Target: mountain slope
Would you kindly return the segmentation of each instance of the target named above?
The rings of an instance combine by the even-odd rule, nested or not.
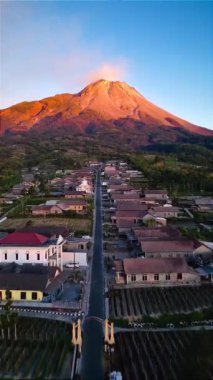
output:
[[[142,127],[165,127],[165,134],[168,128],[178,129],[182,129],[189,132],[206,136],[213,136],[213,131],[194,125],[180,118],[175,116],[151,103],[132,87],[123,82],[100,80],[89,85],[77,94],[65,94],[57,95],[37,101],[20,103],[1,111],[1,118],[0,133],[2,134],[8,130],[18,131],[32,128],[40,129],[45,128],[67,127],[81,133],[93,131],[97,132],[99,127],[104,125],[108,128],[113,128],[116,126],[129,125],[129,134],[139,122]]]

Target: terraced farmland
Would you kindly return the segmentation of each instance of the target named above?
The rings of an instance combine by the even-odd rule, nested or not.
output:
[[[115,351],[113,363],[113,367],[122,372],[123,380],[184,380],[208,380],[212,379],[213,367],[213,330],[206,331],[186,331],[150,332],[137,332],[117,333],[115,336]]]
[[[28,318],[19,318],[17,322],[17,339],[15,339],[15,331],[14,326],[4,328],[0,333],[0,378],[2,379],[10,377],[19,379],[32,378],[52,378],[57,379],[64,378],[64,365],[67,360],[71,363],[71,352],[72,348],[71,343],[71,326],[63,322]]]
[[[195,311],[201,309],[213,307],[213,286],[209,284],[208,285],[198,286],[159,287],[119,289],[115,289],[110,292],[110,316],[113,318],[128,318],[130,317],[141,318],[142,316],[181,313],[186,313]]]

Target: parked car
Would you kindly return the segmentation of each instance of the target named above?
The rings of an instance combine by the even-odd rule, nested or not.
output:
[[[71,262],[73,263],[69,263],[64,266],[67,268],[79,268],[80,267],[79,262]]]

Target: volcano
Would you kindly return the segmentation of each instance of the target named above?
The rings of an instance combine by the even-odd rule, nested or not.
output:
[[[26,131],[33,128],[37,130],[47,128],[51,134],[51,129],[63,127],[70,131],[75,130],[74,132],[95,134],[99,132],[99,129],[105,128],[105,133],[111,129],[118,128],[122,135],[122,128],[127,133],[131,134],[137,128],[137,139],[141,135],[146,134],[150,131],[156,133],[159,127],[161,131],[161,135],[173,131],[176,137],[178,131],[205,136],[213,136],[213,131],[193,124],[178,117],[158,107],[149,101],[134,88],[124,82],[116,81],[100,80],[90,84],[77,94],[62,94],[36,101],[27,102],[23,102],[2,110],[1,115],[0,134],[10,131]]]

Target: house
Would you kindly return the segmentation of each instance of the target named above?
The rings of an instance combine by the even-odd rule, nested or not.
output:
[[[85,191],[70,191],[68,190],[64,192],[64,195],[65,199],[85,199],[86,193]]]
[[[59,201],[55,200],[47,201],[46,204],[42,204],[37,206],[33,206],[31,210],[32,210],[32,215],[35,216],[45,216],[50,215],[63,214],[64,212],[71,211],[80,212],[85,211],[88,207],[88,205],[86,201],[81,199],[71,199],[69,200]]]
[[[88,203],[84,200],[78,199],[70,199],[72,200],[59,201],[57,204],[57,205],[63,212],[70,211],[81,212],[85,211],[88,207]]]
[[[167,190],[144,190],[144,195],[146,199],[150,199],[150,198],[158,200],[166,200],[168,199],[168,195]]]
[[[0,300],[4,301],[6,300],[7,292],[9,292],[9,298],[14,302],[20,301],[24,302],[28,301],[35,302],[47,300],[52,301],[56,299],[60,295],[63,290],[63,285],[69,273],[61,272],[58,267],[45,267],[41,265],[36,265],[28,264],[20,265],[13,263],[0,266]]]
[[[148,206],[146,204],[140,203],[140,200],[136,200],[135,202],[131,201],[130,202],[126,201],[119,201],[116,203],[116,207],[117,211],[146,211],[148,210]]]
[[[178,239],[182,236],[181,235],[178,229],[173,228],[169,227],[151,227],[153,228],[145,227],[133,227],[132,231],[136,239],[140,240],[138,241],[145,240],[160,240],[158,239],[165,240],[163,239],[174,240]]]
[[[149,211],[150,214],[156,217],[169,218],[174,217],[172,218],[176,218],[178,217],[179,209],[178,207],[168,206],[159,207],[161,206],[157,207],[152,207]]]
[[[156,216],[151,214],[148,209],[148,212],[144,215],[143,220],[144,225],[150,225],[148,224],[153,223],[156,227],[161,226],[166,226],[167,224],[167,219],[162,217],[156,217]]]
[[[0,263],[9,263],[14,262],[18,264],[26,264],[24,263],[58,266],[62,267],[62,257],[61,257],[64,241],[63,237],[61,235],[56,239],[51,239],[47,236],[32,232],[20,232],[14,232],[9,234],[5,237],[0,240]]]
[[[213,284],[213,266],[208,265],[208,267],[206,264],[205,266],[201,266],[195,269],[198,274],[199,274],[201,278],[201,282],[212,282]]]
[[[117,166],[111,165],[106,165],[104,170],[106,175],[109,177],[111,176],[115,176],[115,175],[119,174],[119,170],[115,167]]]
[[[197,211],[202,212],[213,212],[213,198],[211,197],[199,197],[194,200],[195,204],[195,207]]]
[[[89,238],[85,238],[69,237],[66,241],[63,248],[65,252],[66,251],[88,251],[90,243],[90,239]]]
[[[124,201],[122,202],[129,201],[135,201],[140,200],[140,194],[138,193],[134,193],[128,192],[120,194],[116,192],[112,192],[114,193],[111,193],[111,198],[115,204],[119,201]]]
[[[62,214],[63,212],[63,210],[59,207],[56,205],[52,205],[40,204],[42,205],[34,206],[33,206],[31,210],[32,210],[32,215],[35,216],[44,216],[56,214]]]
[[[116,284],[123,284],[135,286],[137,285],[144,286],[154,286],[162,285],[166,286],[171,285],[200,284],[200,276],[195,270],[188,266],[184,258],[175,258],[153,259],[129,258],[125,258],[122,263],[119,259],[119,262],[115,261],[116,280]]]
[[[129,211],[124,210],[120,211],[116,211],[115,215],[111,216],[111,219],[113,224],[117,224],[118,220],[133,221],[134,224],[142,223],[143,222],[143,218],[147,213],[147,211],[145,210],[137,210]]]
[[[193,254],[194,248],[194,242],[190,240],[184,239],[180,240],[145,240],[141,241],[141,246],[142,252],[146,258],[167,258],[178,257],[189,256]]]
[[[125,234],[131,231],[132,229],[135,225],[135,224],[134,220],[128,220],[122,219],[118,219],[116,223],[116,226],[118,229],[119,234]]]
[[[87,194],[92,194],[93,192],[93,188],[92,183],[85,178],[83,178],[81,182],[77,187],[76,185],[76,191],[81,191],[86,193]]]
[[[126,190],[128,191],[132,189],[128,184],[121,181],[121,183],[117,184],[118,183],[114,183],[110,184],[108,191],[109,192],[113,192]]]
[[[138,178],[143,177],[143,175],[141,171],[128,169],[129,170],[125,170],[126,175],[130,178]]]

